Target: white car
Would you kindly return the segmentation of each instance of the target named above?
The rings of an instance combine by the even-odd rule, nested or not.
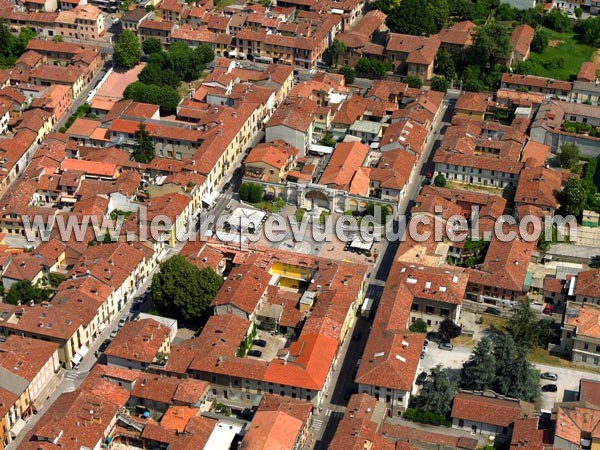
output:
[[[118,327],[116,328],[111,332],[110,337],[112,338],[116,337],[117,333],[119,332],[119,328]]]

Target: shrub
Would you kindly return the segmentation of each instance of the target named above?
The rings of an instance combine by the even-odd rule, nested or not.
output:
[[[446,416],[412,408],[408,408],[405,412],[404,417],[407,420],[415,422],[434,425],[439,426],[449,426],[449,421]]]

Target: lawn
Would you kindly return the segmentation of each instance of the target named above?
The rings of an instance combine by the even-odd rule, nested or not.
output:
[[[234,0],[220,0],[215,4],[216,9],[221,9],[234,3]]]
[[[545,32],[547,32],[550,40],[549,45],[542,54],[530,53],[530,61],[538,63],[535,75],[564,80],[569,80],[576,76],[582,63],[586,61],[590,61],[595,49],[587,45],[578,42],[573,32],[564,33],[560,33],[544,28]],[[565,63],[560,67],[544,67],[543,64],[557,66],[553,62],[562,60]]]
[[[600,370],[584,365],[577,365],[571,362],[567,359],[563,357],[554,355],[544,348],[536,347],[529,353],[527,360],[532,363],[568,368],[576,370],[585,371],[596,373],[600,373]]]

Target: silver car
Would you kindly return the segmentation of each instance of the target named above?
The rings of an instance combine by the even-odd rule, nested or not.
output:
[[[450,343],[440,343],[438,347],[438,348],[443,350],[452,351],[453,349],[453,345]]]
[[[556,381],[558,380],[558,375],[555,373],[549,372],[545,372],[541,374],[540,378],[543,379],[547,380]]]

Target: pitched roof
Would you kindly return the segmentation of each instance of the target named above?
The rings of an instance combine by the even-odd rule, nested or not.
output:
[[[600,308],[592,304],[586,304],[580,305],[570,302],[568,308],[568,313],[564,320],[565,324],[575,326],[577,335],[579,335],[596,338],[600,338]]]
[[[455,109],[468,111],[480,113],[486,113],[488,105],[487,95],[481,93],[463,92],[459,97],[456,103]]]
[[[8,335],[5,342],[0,344],[0,366],[16,375],[25,379],[31,382],[40,372],[49,359],[51,359],[57,350],[58,344],[41,340],[22,337],[18,335]]]
[[[294,157],[298,155],[298,149],[280,140],[259,144],[252,148],[246,157],[245,164],[259,163],[259,162],[267,164],[277,169],[281,169],[287,164],[290,157]]]
[[[159,322],[152,319],[144,319],[126,323],[105,351],[105,355],[149,364],[153,362],[157,354],[162,347],[165,341],[169,339],[170,329]]]
[[[510,43],[514,50],[515,51],[524,57],[529,53],[531,43],[534,37],[535,31],[532,27],[526,24],[522,24],[515,27],[511,35],[510,39]]]
[[[352,183],[355,175],[364,162],[369,152],[369,146],[357,141],[345,142],[337,144],[322,175],[318,182],[325,185],[352,192]],[[364,196],[367,192],[355,192]]]
[[[556,421],[555,436],[572,444],[581,445],[581,440],[584,435],[590,436],[595,439],[600,437],[600,409],[594,405],[588,403],[584,402],[575,402],[558,404],[556,407]]]
[[[243,447],[249,450],[286,450],[293,447],[300,432],[303,426],[302,421],[282,411],[257,411],[254,416],[243,439]]]
[[[562,177],[560,172],[542,167],[525,167],[520,173],[514,201],[518,204],[521,203],[528,203],[539,206],[546,207],[554,207],[558,206],[558,197],[561,190],[562,181]]]
[[[578,273],[574,291],[575,295],[584,296],[595,298],[596,297],[600,297],[600,269],[592,269],[580,272]]]
[[[510,427],[520,418],[521,412],[521,406],[519,401],[501,399],[465,393],[458,393],[454,399],[451,415],[453,419],[461,419],[466,420],[503,427]]]
[[[597,75],[598,65],[593,62],[586,62],[588,61],[582,63],[580,70],[577,77],[577,81],[582,81],[593,82],[597,79]]]

